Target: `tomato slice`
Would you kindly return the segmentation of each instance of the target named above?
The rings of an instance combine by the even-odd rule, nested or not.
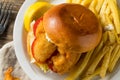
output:
[[[36,36],[36,32],[37,26],[41,23],[39,22],[43,21],[43,17],[39,17],[41,18],[37,19],[33,27],[33,32],[35,37]]]

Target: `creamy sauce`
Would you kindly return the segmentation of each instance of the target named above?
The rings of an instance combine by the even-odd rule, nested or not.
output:
[[[28,34],[30,37],[30,41],[29,45],[30,43],[30,48],[32,47],[33,42],[35,39],[35,37],[33,31],[33,27],[35,23],[35,20],[33,20],[30,25],[31,30]],[[35,63],[36,62],[33,56],[30,62],[31,63]],[[31,52],[32,55],[32,51],[30,50]]]
[[[47,33],[45,33],[46,39],[49,40],[47,41],[52,43],[52,40],[48,37]]]
[[[105,26],[104,30],[107,31],[114,30],[114,26],[111,24],[107,24],[109,25]]]

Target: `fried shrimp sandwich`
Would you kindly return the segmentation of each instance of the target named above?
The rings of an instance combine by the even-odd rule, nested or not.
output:
[[[80,55],[93,49],[98,45],[101,39],[102,33],[102,27],[101,27],[97,18],[90,10],[78,4],[74,4],[65,3],[57,5],[56,5],[49,9],[38,19],[35,22],[28,33],[27,38],[27,48],[28,52],[30,55],[34,60],[34,62],[40,65],[44,64],[48,68],[54,72],[61,74],[63,74],[69,72],[73,67],[79,61]]]

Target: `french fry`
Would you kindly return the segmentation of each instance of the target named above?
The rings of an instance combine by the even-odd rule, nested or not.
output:
[[[105,0],[98,0],[98,4],[96,6],[96,11],[99,13],[104,1]]]
[[[82,0],[74,0],[74,4],[75,3],[81,4]]]
[[[107,4],[108,0],[104,0],[104,1],[101,7],[100,12],[101,17],[103,14],[104,14],[107,7]]]
[[[112,22],[113,24],[113,20],[112,11],[111,14],[108,15],[110,19]]]
[[[89,65],[93,62],[94,62],[95,59],[98,54],[101,50],[108,39],[108,34],[109,33],[105,32],[102,37],[102,39],[99,45],[95,48],[91,59],[89,63]]]
[[[104,0],[104,2],[103,2],[100,10],[99,13],[101,23],[103,26],[104,28],[107,24],[106,23],[106,16],[105,18],[106,14],[105,12],[107,8],[108,3],[107,5],[108,0]]]
[[[97,69],[96,69],[94,73],[83,78],[82,80],[91,80],[91,79],[99,74],[101,69],[99,68]]]
[[[110,46],[109,49],[108,53],[106,53],[103,59],[103,60],[101,68],[100,75],[103,79],[105,76],[109,65],[111,54],[111,53],[114,47]]]
[[[114,59],[120,48],[120,46],[118,44],[114,44],[115,46],[114,50],[113,50],[111,55],[110,64],[112,63]]]
[[[112,43],[116,43],[116,41],[119,45],[120,43],[120,41],[118,36],[116,32],[113,30],[114,31],[109,31],[109,41]]]
[[[89,52],[88,52],[85,57],[82,63],[79,65],[72,71],[71,72],[67,78],[64,80],[76,80],[74,79],[78,78],[79,74],[80,76],[81,74],[85,68],[88,63],[89,60],[93,52],[93,50]]]
[[[77,0],[72,0],[71,3],[75,3],[76,1]]]
[[[120,21],[117,7],[117,4],[115,4],[114,0],[110,0],[112,1],[108,1],[108,4],[112,13],[113,19],[115,25],[115,29],[118,35],[119,33],[120,35]]]
[[[108,31],[107,31],[105,32],[104,33],[102,39],[103,43],[105,44],[108,40]]]
[[[95,49],[93,53],[95,54],[96,52],[96,54],[102,49],[103,45],[103,41],[100,42],[100,43]]]
[[[97,11],[96,12],[95,8],[91,7],[89,9],[97,16],[95,17],[99,17]]]
[[[105,13],[105,19],[106,19],[106,22],[108,26],[108,24],[112,24],[113,25],[112,21],[109,16],[108,16],[109,12],[108,13],[107,12]],[[106,10],[107,11],[107,10]]]
[[[81,5],[88,7],[92,1],[93,0],[83,0],[81,3]]]
[[[113,31],[114,29],[114,23],[113,25],[112,21],[109,16],[105,13],[104,16],[105,14],[104,18],[105,16],[105,21],[103,21],[104,26],[104,30],[109,31]]]
[[[89,6],[89,8],[98,18],[98,14],[95,8],[97,3],[97,0],[93,0]]]
[[[111,11],[109,6],[107,5],[106,11],[104,12],[108,15],[107,16],[112,13],[111,12]]]
[[[113,60],[110,64],[109,69],[110,72],[113,71],[114,68],[117,62],[120,57],[120,47],[119,49]]]
[[[113,32],[112,31],[108,31],[109,39],[110,43],[114,43],[113,44],[116,42],[116,38]]]
[[[67,3],[72,3],[73,0],[66,0]]]
[[[106,14],[100,14],[102,15],[99,14],[100,21],[103,28],[106,26],[106,25],[105,20],[106,22],[105,15]]]
[[[113,31],[116,38],[117,43],[120,44],[120,40],[117,34],[117,32]]]
[[[113,0],[115,4],[117,4],[117,0]]]
[[[93,54],[92,53],[92,58],[90,60],[88,64],[90,65],[94,60],[98,54],[99,51],[100,53],[100,51],[103,47],[103,41],[101,41],[99,45],[95,48]]]
[[[97,66],[103,57],[109,50],[110,49],[106,46],[103,46],[105,47],[101,50],[103,51],[100,51],[96,57],[93,62],[90,66],[86,73],[86,75],[92,74],[95,70]]]
[[[90,4],[89,8],[91,8],[91,7],[95,9],[96,6],[98,2],[97,0],[92,0],[91,4]]]
[[[120,8],[118,8],[119,20],[120,18]]]

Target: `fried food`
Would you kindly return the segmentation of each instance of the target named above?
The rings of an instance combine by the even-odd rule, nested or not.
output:
[[[80,53],[77,53],[73,51],[65,50],[67,51],[62,52],[64,51],[60,52],[60,50],[58,55],[57,53],[57,55],[52,57],[53,66],[53,70],[56,72],[60,73],[61,74],[68,72],[76,63],[79,59],[80,57]],[[59,49],[58,48],[58,50],[59,50]]]
[[[27,39],[28,47],[28,51],[32,51],[28,53],[32,54],[30,55],[33,56],[36,61],[40,63],[44,63],[47,59],[49,59],[56,49],[56,47],[53,43],[49,42],[46,38],[45,32],[43,26],[44,25],[39,24],[37,28],[36,33],[37,34],[35,39],[33,41],[31,46],[29,45],[30,43],[30,39],[32,39],[30,34],[29,36],[30,33],[31,35],[32,31],[32,30],[28,33],[28,41]]]
[[[120,35],[120,29],[119,25],[120,27],[120,22],[118,10],[117,5],[114,1],[115,0],[110,0],[112,1],[108,1],[108,4],[112,13],[113,19],[115,25],[115,29],[118,35],[119,33]]]
[[[93,52],[93,50],[87,53],[86,54],[85,59],[84,57],[83,61],[79,61],[77,66],[75,66],[73,70],[69,73],[69,76],[64,80],[74,80],[78,78],[83,72],[87,65]]]
[[[113,47],[111,46],[109,47],[110,49],[105,55],[103,59],[103,62],[101,67],[100,76],[103,78],[106,76],[107,70],[109,66],[111,55],[113,53],[111,53],[113,49]]]
[[[4,76],[4,80],[20,80],[20,79],[12,76],[11,74],[13,70],[12,66],[11,68],[10,66],[5,72]]]

